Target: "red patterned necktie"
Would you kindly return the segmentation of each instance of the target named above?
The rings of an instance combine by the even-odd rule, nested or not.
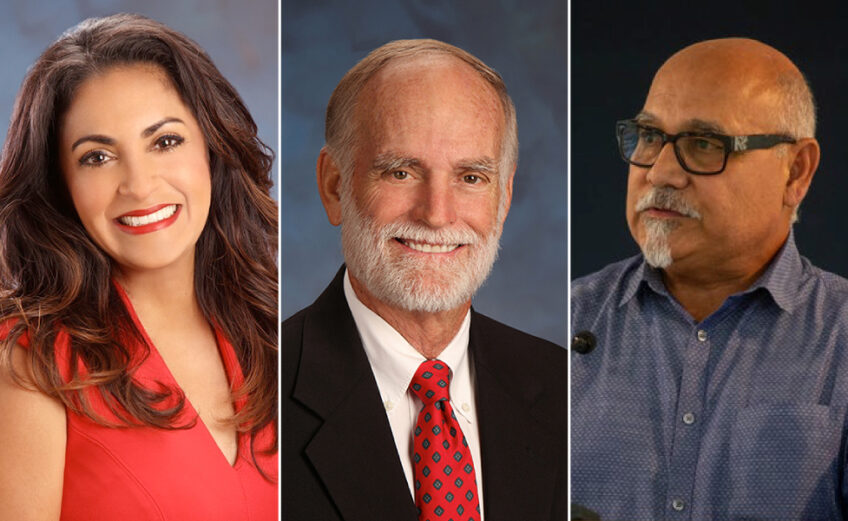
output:
[[[422,363],[413,377],[410,388],[425,404],[419,414],[414,433],[414,456],[415,501],[419,514],[419,521],[480,521],[480,514],[475,471],[469,448],[449,401],[449,384],[451,375],[449,367],[439,360],[429,360]]]

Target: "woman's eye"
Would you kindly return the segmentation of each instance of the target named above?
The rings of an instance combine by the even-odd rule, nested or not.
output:
[[[110,160],[110,157],[104,153],[99,151],[93,151],[86,154],[79,159],[79,164],[85,166],[99,166],[105,163]]]
[[[409,173],[405,171],[395,171],[391,173],[392,177],[397,180],[404,180],[408,178],[409,177]]]
[[[164,135],[157,139],[153,147],[160,150],[165,150],[173,148],[180,145],[184,142],[184,138],[176,135]]]

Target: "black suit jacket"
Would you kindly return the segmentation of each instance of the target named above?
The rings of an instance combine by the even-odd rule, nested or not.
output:
[[[282,473],[282,518],[286,521],[417,521],[416,509],[405,478],[379,391],[343,292],[343,267],[328,288],[313,304],[285,321],[282,327],[282,414],[281,433]],[[476,394],[483,475],[484,514],[487,521],[560,521],[566,519],[566,349],[506,326],[472,311],[469,350],[476,374]]]

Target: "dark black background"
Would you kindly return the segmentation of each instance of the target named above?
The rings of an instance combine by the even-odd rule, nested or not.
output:
[[[713,2],[665,2],[658,6],[643,2],[621,3],[573,0],[571,6],[572,21],[571,116],[571,181],[572,279],[596,271],[608,264],[639,252],[630,235],[625,220],[627,166],[619,157],[615,146],[614,121],[631,117],[641,109],[655,71],[674,52],[694,42],[720,37],[741,36],[758,39],[782,51],[802,70],[811,85],[818,107],[817,137],[822,149],[821,163],[801,209],[801,221],[795,225],[795,236],[801,253],[822,268],[848,277],[848,201],[845,196],[848,183],[848,6],[821,8],[824,3],[796,2],[787,9],[788,2],[717,3]]]

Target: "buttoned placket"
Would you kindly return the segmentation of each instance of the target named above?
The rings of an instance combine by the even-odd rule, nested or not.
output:
[[[709,330],[703,323],[693,327],[685,346],[685,362],[678,395],[677,408],[674,421],[672,453],[670,462],[666,500],[666,519],[674,521],[691,520],[695,479],[700,445],[708,362],[711,348]]]

